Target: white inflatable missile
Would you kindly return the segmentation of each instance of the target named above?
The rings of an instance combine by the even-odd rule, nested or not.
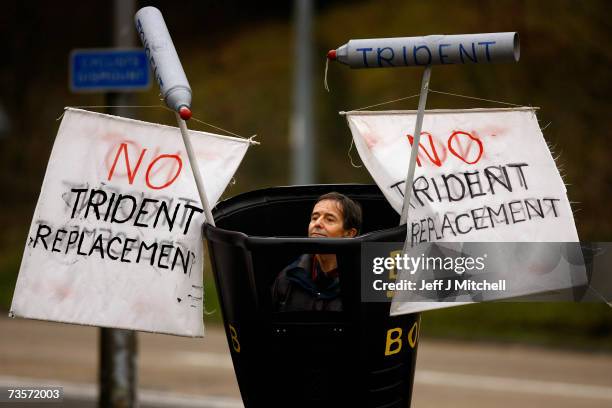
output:
[[[353,68],[371,68],[409,66],[422,66],[455,64],[518,62],[520,55],[519,33],[513,32],[498,33],[469,34],[457,35],[433,35],[418,37],[405,37],[351,40],[335,50],[330,50],[327,55],[328,59],[337,61]]]
[[[183,120],[191,119],[191,102],[192,92],[160,10],[154,7],[143,7],[135,14],[135,22],[138,35],[141,40],[154,75],[159,85],[161,93],[168,107],[178,113]]]

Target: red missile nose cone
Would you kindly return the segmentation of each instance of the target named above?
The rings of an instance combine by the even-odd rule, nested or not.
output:
[[[329,50],[327,54],[327,58],[331,60],[336,60],[336,50]]]
[[[179,115],[182,119],[186,121],[190,119],[192,117],[192,113],[190,109],[186,106],[181,106],[179,109]]]

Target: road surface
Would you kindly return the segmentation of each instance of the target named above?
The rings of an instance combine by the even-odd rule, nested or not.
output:
[[[565,407],[612,407],[612,355],[553,350],[522,346],[465,343],[423,339],[419,347],[413,401],[413,407],[421,408],[446,406],[459,407]],[[66,397],[62,407],[96,407],[99,328],[0,317],[0,387],[12,386],[57,385],[64,387]],[[208,326],[206,339],[191,339],[172,336],[139,333],[139,396],[142,407],[176,407],[233,408],[242,406],[224,334],[219,328]],[[32,408],[34,404],[18,404]],[[42,404],[47,407],[59,405]]]

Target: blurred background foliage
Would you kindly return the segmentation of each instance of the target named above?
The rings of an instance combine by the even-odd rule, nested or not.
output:
[[[552,147],[565,180],[581,240],[611,241],[612,221],[609,204],[612,198],[612,167],[610,163],[610,68],[612,64],[610,2],[606,0],[573,1],[491,0],[470,1],[332,0],[316,2],[314,53],[317,183],[373,182],[365,169],[352,166],[348,155],[351,138],[348,127],[338,112],[418,94],[421,70],[412,68],[368,70],[353,70],[332,62],[328,76],[331,92],[323,90],[323,76],[326,52],[354,38],[362,38],[486,32],[519,31],[521,38],[521,60],[516,64],[433,67],[431,89],[542,108],[537,112],[546,139]],[[195,117],[247,137],[257,133],[261,145],[251,149],[224,197],[268,186],[288,184],[290,175],[289,133],[294,49],[291,1],[184,1],[179,3],[167,1],[141,1],[139,6],[154,5],[162,10],[194,92],[193,109]],[[8,2],[0,16],[0,32],[4,47],[0,68],[0,179],[2,184],[0,251],[0,308],[8,310],[26,237],[63,107],[105,105],[104,95],[71,93],[68,88],[68,55],[73,48],[108,47],[112,40],[112,1],[87,2],[66,0],[58,2]],[[604,304],[518,304],[505,303],[467,306],[424,314],[424,334],[459,338],[522,341],[612,349],[612,310]],[[431,93],[427,108],[496,107],[496,104]],[[173,125],[173,115],[161,108],[134,109],[134,118]],[[155,84],[148,92],[136,94],[135,105],[160,105],[159,95]],[[208,268],[207,275],[208,310],[214,310],[212,321],[221,321]],[[416,109],[417,98],[384,106],[390,109]],[[191,122],[191,128],[212,131],[203,125]],[[351,156],[360,164],[354,149]]]

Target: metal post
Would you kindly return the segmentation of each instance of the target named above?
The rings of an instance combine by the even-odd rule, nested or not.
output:
[[[100,328],[100,367],[99,371],[100,391],[98,404],[100,408],[128,408],[137,406],[137,372],[136,368],[137,352],[137,339],[135,331],[105,328]]]
[[[204,184],[201,175],[188,133],[186,122],[182,119],[178,113],[176,113],[176,117],[187,153],[189,162],[195,179],[196,185],[203,209],[206,220],[210,225],[215,226],[215,223],[205,191]]]
[[[137,406],[137,337],[135,331],[104,328],[100,328],[99,385],[100,391],[98,404],[100,408],[125,408]],[[135,31],[132,18],[135,12],[135,0],[114,0],[113,21],[113,46],[118,47],[134,47],[136,43]],[[107,106],[128,106],[133,104],[133,98],[131,94],[125,93],[108,93],[106,96]],[[125,108],[117,107],[110,107],[108,113],[129,118],[130,114]]]
[[[419,145],[423,119],[426,103],[431,73],[431,67],[429,64],[425,69],[422,78],[421,88],[414,134],[414,138],[412,144],[408,171],[405,182],[405,186],[404,199],[402,207],[402,211],[400,221],[400,225],[406,223],[408,219],[409,208],[415,169]]]
[[[293,82],[293,111],[290,124],[291,164],[292,168],[291,179],[291,184],[312,184],[315,180],[313,161],[315,147],[312,132],[313,114],[312,91],[312,24],[313,0],[294,0],[295,48],[295,66]]]

